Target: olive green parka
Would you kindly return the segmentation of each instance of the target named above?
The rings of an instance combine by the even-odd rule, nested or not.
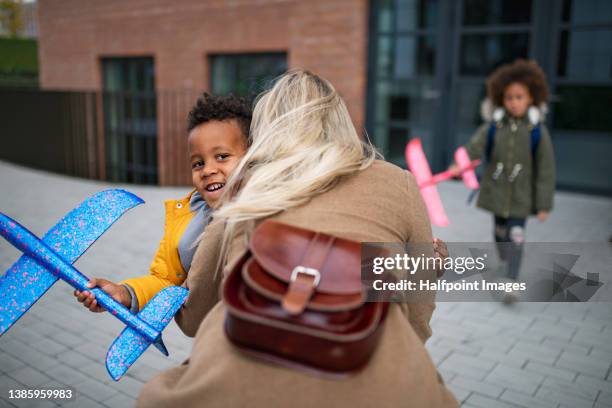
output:
[[[483,107],[483,118],[488,119],[486,123],[480,126],[465,147],[472,160],[481,159],[485,167],[480,182],[480,191],[477,206],[504,218],[525,218],[540,211],[552,211],[555,186],[555,166],[554,151],[549,133],[544,124],[540,122],[543,116],[543,110],[532,106],[523,118],[513,118],[502,109],[496,109],[487,118],[486,111]],[[486,160],[485,153],[491,120],[496,123],[490,160]],[[531,130],[538,125],[541,129],[541,136],[534,154],[531,145]]]

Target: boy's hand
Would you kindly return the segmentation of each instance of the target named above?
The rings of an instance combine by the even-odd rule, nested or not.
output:
[[[104,291],[124,306],[130,309],[131,303],[131,296],[128,290],[123,285],[119,285],[107,280],[94,278],[90,280],[87,286],[90,288],[98,287]],[[86,291],[81,292],[75,289],[74,295],[80,303],[81,303],[92,312],[100,313],[106,311],[105,309],[98,304],[93,293]]]
[[[549,212],[547,211],[538,211],[537,215],[537,219],[541,222],[545,222],[548,218],[549,216]]]
[[[449,256],[449,252],[445,242],[438,238],[434,238],[433,243],[434,251],[434,255],[442,259],[442,264]],[[442,276],[444,274],[445,270],[442,268],[441,270],[437,270],[437,276],[438,278]]]

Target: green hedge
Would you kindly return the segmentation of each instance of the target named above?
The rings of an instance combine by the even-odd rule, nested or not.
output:
[[[9,72],[38,73],[38,52],[37,41],[32,39],[0,38],[0,71]]]
[[[38,52],[37,41],[32,39],[0,38],[0,86],[37,86],[38,82]]]

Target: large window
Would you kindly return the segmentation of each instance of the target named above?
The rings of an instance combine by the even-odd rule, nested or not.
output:
[[[612,100],[612,9],[611,0],[371,0],[368,78],[367,128],[377,146],[384,151],[386,159],[405,166],[403,154],[407,140],[416,136],[422,139],[424,149],[433,170],[439,171],[447,167],[457,146],[464,144],[483,121],[480,110],[481,102],[486,97],[485,80],[495,68],[520,58],[534,59],[547,74],[551,95],[546,122],[551,131],[557,162],[557,178],[559,187],[612,194],[612,162],[609,157],[612,150],[612,117],[609,113]]]
[[[157,144],[156,99],[154,80],[154,65],[153,58],[103,58],[102,63],[104,98],[104,114],[106,165],[107,179],[114,181],[153,184],[157,184]]]
[[[434,86],[437,63],[439,4],[438,0],[375,0],[371,2],[369,84],[369,94],[367,118],[367,128],[374,142],[387,159],[398,164],[404,164],[403,154],[406,143],[412,137],[423,137],[426,151],[429,145],[434,104],[439,95]]]
[[[221,54],[209,56],[210,76],[210,88],[212,93],[220,95],[232,93],[241,96],[252,97],[269,87],[273,79],[285,72],[287,69],[287,58],[285,53],[252,53],[248,54]]]

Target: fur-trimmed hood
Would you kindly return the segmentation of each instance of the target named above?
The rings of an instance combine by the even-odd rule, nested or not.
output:
[[[482,119],[487,122],[493,121],[498,122],[503,119],[506,113],[505,109],[502,107],[494,106],[489,98],[485,98],[481,103],[480,111]],[[549,108],[546,103],[542,103],[539,107],[533,106],[530,107],[527,114],[530,122],[534,125],[544,121]]]

